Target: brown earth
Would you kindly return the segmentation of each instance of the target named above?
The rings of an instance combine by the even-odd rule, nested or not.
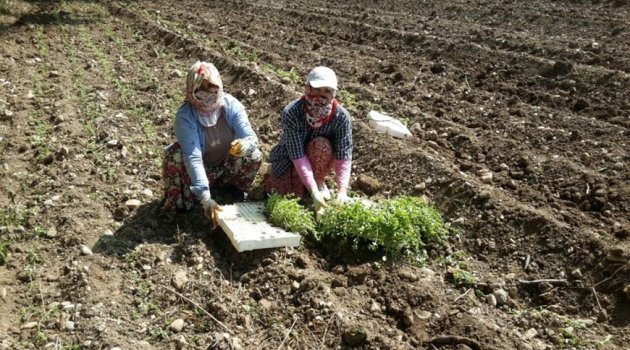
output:
[[[0,349],[169,349],[318,349],[355,347],[367,349],[627,349],[630,342],[630,134],[630,9],[627,1],[336,1],[204,1],[177,1],[1,1],[0,18],[0,251],[7,245],[9,257],[0,269]],[[453,232],[446,248],[429,247],[429,259],[424,267],[322,247],[307,240],[302,248],[236,253],[221,230],[212,231],[198,211],[170,219],[159,212],[161,148],[172,141],[172,119],[182,97],[186,69],[198,58],[214,62],[223,75],[226,89],[244,102],[266,152],[279,138],[279,110],[300,93],[302,78],[314,65],[327,65],[339,72],[340,99],[354,117],[353,191],[381,197],[424,194],[440,209]],[[415,137],[401,141],[373,131],[366,120],[371,109],[386,111],[407,123]],[[170,325],[179,318],[185,322],[181,330]]]

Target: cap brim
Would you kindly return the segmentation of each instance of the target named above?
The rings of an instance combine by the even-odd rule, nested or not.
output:
[[[337,86],[335,84],[334,86],[328,82],[323,80],[314,80],[309,82],[309,85],[314,88],[321,88],[325,87],[337,90]]]

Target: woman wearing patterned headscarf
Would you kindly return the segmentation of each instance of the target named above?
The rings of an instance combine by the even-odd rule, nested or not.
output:
[[[353,145],[351,119],[347,110],[336,102],[337,82],[336,74],[328,67],[316,67],[307,76],[304,95],[286,106],[281,115],[282,133],[280,141],[271,151],[269,157],[272,172],[264,180],[265,189],[269,192],[277,192],[281,194],[293,194],[300,197],[304,195],[306,189],[311,195],[316,210],[323,208],[331,197],[325,182],[326,176],[334,169],[336,176],[337,200],[343,202],[348,199],[347,192],[351,169]]]
[[[258,140],[250,124],[244,106],[235,98],[224,91],[222,81],[218,71],[213,64],[198,61],[190,69],[187,76],[185,101],[180,107],[176,115],[174,128],[177,141],[166,148],[163,166],[163,175],[165,186],[163,205],[167,211],[190,210],[197,202],[201,204],[206,215],[216,225],[216,211],[221,209],[211,196],[211,187],[222,187],[231,192],[239,194],[241,198],[250,189],[261,163],[262,155],[258,147]]]

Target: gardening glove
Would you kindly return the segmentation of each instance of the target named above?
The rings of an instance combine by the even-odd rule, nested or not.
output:
[[[231,146],[229,153],[236,157],[243,157],[248,155],[252,153],[255,147],[255,143],[247,138],[236,139],[236,140],[232,141]]]
[[[317,190],[313,190],[311,196],[312,196],[313,204],[315,211],[318,215],[321,215],[326,207],[328,206],[326,202],[325,201],[323,194],[319,191]]]
[[[213,230],[218,224],[218,212],[223,211],[223,208],[220,206],[213,200],[209,198],[207,198],[202,201],[202,205],[205,216],[210,220],[213,226]]]
[[[336,201],[341,204],[344,204],[348,202],[349,200],[349,198],[346,192],[345,191],[343,192],[339,192],[336,197]]]

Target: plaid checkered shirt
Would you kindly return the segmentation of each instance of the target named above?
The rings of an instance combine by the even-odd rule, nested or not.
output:
[[[274,176],[280,177],[293,166],[292,160],[302,158],[305,154],[305,148],[309,141],[316,137],[323,136],[330,140],[333,148],[334,158],[339,160],[352,159],[352,151],[353,147],[351,118],[347,110],[342,105],[337,105],[336,114],[329,123],[318,128],[313,128],[307,123],[303,100],[298,99],[286,106],[281,115],[282,133],[279,143],[271,150],[269,158]]]

